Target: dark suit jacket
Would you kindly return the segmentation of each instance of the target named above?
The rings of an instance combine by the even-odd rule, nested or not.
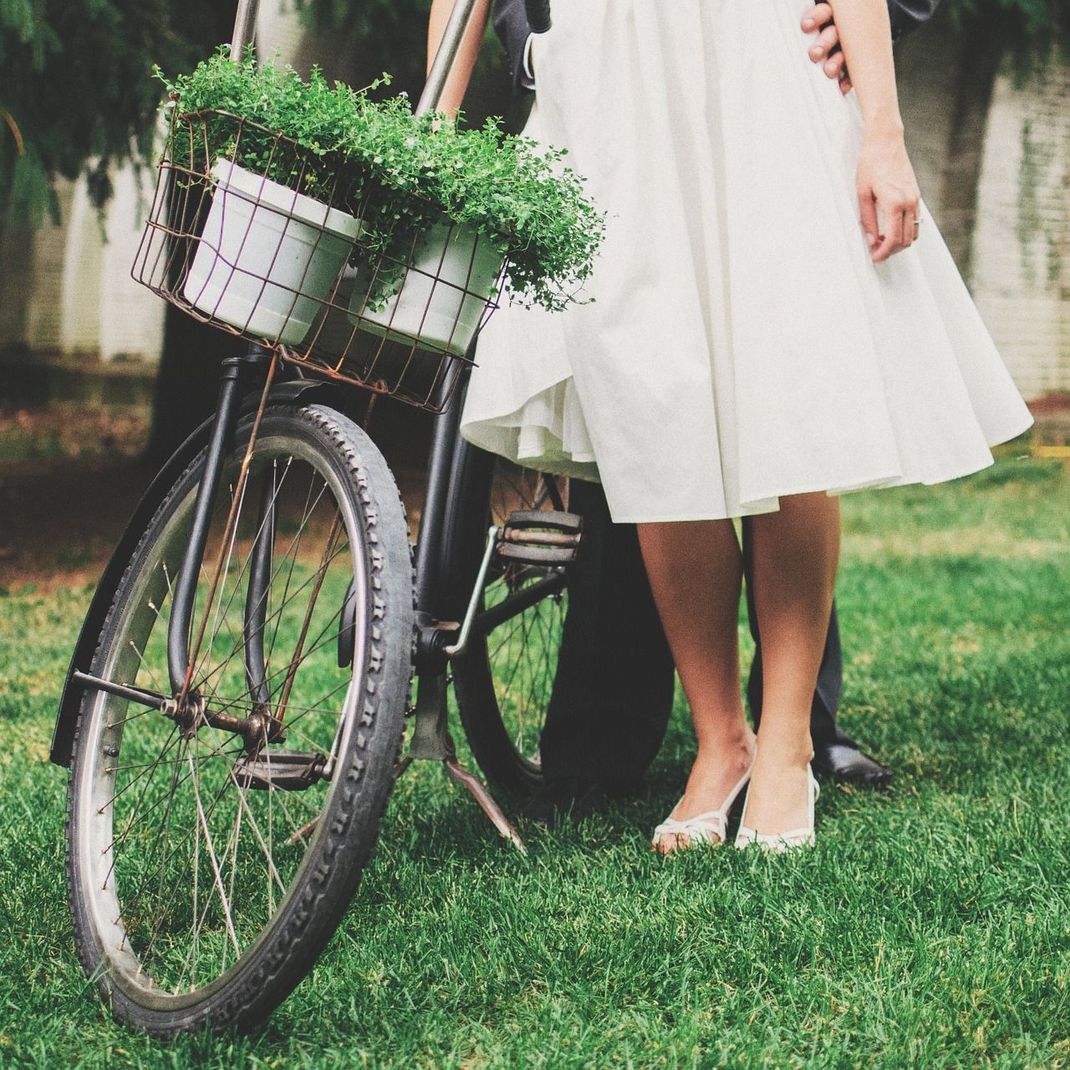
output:
[[[523,0],[495,0],[493,10],[493,24],[505,48],[515,94],[520,94],[530,89],[525,83],[522,66],[523,49],[530,32]],[[940,0],[887,0],[891,20],[893,41],[930,19]]]

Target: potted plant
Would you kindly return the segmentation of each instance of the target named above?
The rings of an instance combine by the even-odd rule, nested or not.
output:
[[[350,320],[368,330],[401,341],[417,339],[426,347],[459,355],[467,350],[487,310],[487,302],[498,294],[506,253],[499,243],[484,235],[472,224],[459,224],[444,215],[407,235],[400,227],[382,256],[365,258],[355,280],[349,304]]]
[[[590,270],[604,231],[603,218],[583,192],[583,180],[564,163],[565,152],[546,149],[530,139],[504,135],[494,119],[477,129],[463,130],[437,116],[416,117],[397,99],[358,111],[344,150],[373,176],[381,191],[362,216],[364,230],[360,246],[365,258],[350,300],[351,315],[366,328],[401,337],[419,337],[425,345],[455,353],[465,352],[490,299],[497,295],[503,271],[514,299],[558,311],[571,301]]]
[[[350,315],[361,327],[454,353],[464,352],[504,277],[516,300],[558,310],[570,302],[589,273],[604,230],[604,219],[585,195],[582,178],[564,164],[564,152],[545,149],[530,139],[504,135],[495,121],[467,130],[436,115],[415,116],[404,96],[375,100],[368,94],[390,80],[386,76],[362,91],[329,82],[315,68],[306,82],[291,69],[257,64],[249,53],[235,65],[222,50],[188,74],[166,84],[183,115],[207,116],[201,136],[172,140],[171,155],[189,163],[192,171],[221,166],[230,175],[236,165],[282,185],[292,205],[300,194],[316,197],[353,218],[344,233],[352,253]],[[321,214],[316,225],[321,246],[330,216]],[[230,257],[219,255],[229,274]]]
[[[296,92],[292,73],[257,64],[250,53],[237,65],[219,55],[167,85],[174,114],[168,154],[181,182],[200,181],[209,188],[210,205],[182,287],[182,295],[196,309],[255,336],[287,345],[299,345],[334,287],[359,232],[359,221],[347,208],[348,196],[340,196],[339,168],[344,161],[330,146],[336,130],[330,108],[307,92]]]

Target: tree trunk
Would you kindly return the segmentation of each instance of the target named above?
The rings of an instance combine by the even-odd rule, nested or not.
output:
[[[961,273],[969,283],[971,277],[973,245],[986,125],[995,81],[1004,52],[1004,45],[997,28],[978,24],[975,32],[963,33],[962,54],[958,64],[959,77],[945,163],[940,222],[942,233]]]
[[[223,358],[241,352],[246,343],[241,339],[200,323],[169,304],[166,310],[162,350],[156,382],[151,431],[145,451],[145,459],[160,465],[202,420],[214,410],[220,362]],[[234,3],[222,3],[211,10],[211,25],[203,28],[205,37],[221,42],[229,40],[233,29],[236,8]]]
[[[222,358],[241,353],[248,343],[221,330],[204,325],[170,304],[166,312],[163,347],[156,383],[151,431],[145,452],[147,460],[159,465],[174,451],[195,427],[212,413],[215,405],[218,379]]]

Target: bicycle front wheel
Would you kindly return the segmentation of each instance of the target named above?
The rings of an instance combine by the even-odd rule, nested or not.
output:
[[[411,560],[405,516],[394,480],[377,448],[353,422],[326,407],[268,406],[260,426],[243,490],[234,494],[252,423],[240,424],[224,473],[194,604],[188,701],[157,708],[90,687],[80,709],[68,797],[68,871],[70,900],[80,959],[119,1019],[135,1027],[163,1035],[199,1027],[248,1027],[264,1019],[306,974],[335,929],[357,887],[393,783],[411,676],[413,605]],[[166,643],[172,595],[190,530],[194,501],[205,461],[203,452],[179,478],[161,503],[126,569],[99,638],[92,676],[170,698]]]

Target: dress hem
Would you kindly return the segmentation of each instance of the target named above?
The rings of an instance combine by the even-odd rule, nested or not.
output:
[[[694,514],[665,517],[652,517],[620,516],[611,514],[612,522],[626,524],[680,522],[711,520],[737,519],[747,516],[761,515],[780,511],[779,498],[794,495],[824,492],[831,498],[866,490],[887,489],[910,486],[931,486],[969,476],[990,467],[996,459],[991,456],[987,462],[968,470],[927,478],[904,478],[899,474],[871,479],[846,485],[832,486],[806,486],[755,496],[747,503],[740,503],[740,512],[711,514],[707,509]],[[776,501],[768,507],[762,507],[759,503]]]

